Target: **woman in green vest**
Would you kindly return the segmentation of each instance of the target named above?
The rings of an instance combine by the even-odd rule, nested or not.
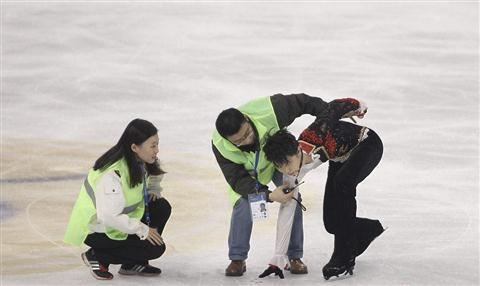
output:
[[[118,273],[127,275],[155,276],[161,273],[160,269],[149,264],[149,260],[157,259],[165,252],[165,244],[161,235],[171,212],[171,207],[167,200],[161,196],[161,189],[160,182],[165,172],[159,166],[157,157],[159,140],[156,127],[150,122],[140,119],[135,119],[128,124],[116,145],[111,148],[97,160],[87,176],[74,206],[64,238],[66,243],[79,246],[85,244],[91,247],[82,256],[83,261],[89,267],[92,274],[96,279],[106,280],[114,278],[108,270],[109,264],[122,264]]]

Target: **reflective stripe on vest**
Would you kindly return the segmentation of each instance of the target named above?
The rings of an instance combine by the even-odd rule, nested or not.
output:
[[[93,204],[96,209],[96,202],[95,195],[93,189],[88,181],[88,175],[84,182],[84,185],[87,193],[92,201]]]
[[[73,208],[64,238],[65,243],[76,245],[81,245],[90,232],[90,224],[96,222],[96,211],[95,192],[97,191],[95,188],[97,182],[105,173],[113,171],[118,171],[122,186],[122,190],[125,200],[125,205],[122,211],[122,215],[127,215],[129,218],[141,220],[144,213],[143,185],[141,184],[131,187],[130,184],[130,179],[128,166],[124,157],[104,170],[90,170],[87,177],[82,186]],[[110,239],[117,240],[125,240],[128,236],[128,234],[113,228],[105,226],[105,233]]]
[[[84,182],[85,189],[90,198],[91,199],[94,206],[96,209],[96,200],[95,196],[94,191],[89,182],[87,177]],[[127,214],[132,212],[136,210],[137,207],[141,204],[143,204],[143,201],[139,202],[138,202],[130,206],[125,207],[122,211],[121,214]]]

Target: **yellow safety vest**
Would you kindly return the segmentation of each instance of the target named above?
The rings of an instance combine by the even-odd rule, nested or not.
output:
[[[122,189],[126,204],[122,212],[132,218],[141,219],[144,213],[143,183],[138,184],[131,189],[129,182],[130,177],[127,164],[125,159],[121,159],[103,171],[90,169],[87,178],[82,186],[71,215],[64,238],[66,243],[78,246],[82,244],[90,231],[89,225],[96,220],[96,212],[95,199],[96,185],[99,179],[107,172],[115,171],[120,174]],[[106,227],[106,235],[113,240],[125,240],[128,234],[110,227]]]
[[[260,183],[266,185],[271,181],[275,168],[274,164],[270,162],[266,159],[265,154],[262,149],[265,143],[267,135],[275,133],[279,130],[278,122],[269,97],[263,97],[251,101],[237,108],[244,114],[246,114],[257,130],[260,144],[260,149],[259,160],[257,168],[258,179]],[[253,176],[253,172],[255,161],[255,153],[251,152],[243,152],[236,146],[219,134],[215,129],[212,136],[212,141],[214,145],[218,150],[222,156],[231,161],[238,164],[242,164],[249,173]],[[228,186],[227,191],[229,195],[230,202],[234,205],[241,196],[233,190],[231,186]]]

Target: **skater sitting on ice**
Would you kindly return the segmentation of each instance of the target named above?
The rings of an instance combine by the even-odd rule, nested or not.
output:
[[[161,189],[160,182],[165,172],[160,168],[157,159],[159,140],[156,127],[150,122],[140,119],[135,119],[129,123],[117,144],[110,149],[98,159],[85,180],[73,209],[64,239],[66,243],[79,246],[83,243],[91,247],[88,251],[82,254],[82,259],[96,279],[105,280],[113,279],[113,275],[108,270],[109,264],[122,264],[118,274],[148,276],[155,276],[161,273],[160,269],[149,264],[149,260],[157,259],[165,252],[165,244],[161,235],[171,212],[171,207],[168,201],[161,196]]]
[[[278,131],[268,138],[263,149],[268,160],[273,162],[279,171],[288,177],[297,179],[304,176],[306,171],[310,170],[324,162],[329,161],[328,176],[325,189],[323,212],[324,225],[327,231],[334,235],[334,250],[329,262],[323,268],[324,279],[348,273],[352,275],[356,257],[363,253],[373,240],[384,231],[380,221],[356,217],[356,188],[374,169],[382,157],[383,147],[381,140],[375,132],[368,128],[340,120],[341,119],[356,116],[362,119],[368,109],[356,99],[338,99],[330,102],[328,116],[318,118],[306,129],[302,132],[298,140],[290,133],[284,129]],[[271,265],[262,275],[274,273],[279,274],[279,265]],[[277,234],[277,245],[279,239],[282,235]],[[285,213],[279,216],[289,217]]]

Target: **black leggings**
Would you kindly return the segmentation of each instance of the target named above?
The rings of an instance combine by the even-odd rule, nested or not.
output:
[[[373,221],[368,219],[356,217],[356,213],[357,207],[355,198],[357,185],[360,183],[370,174],[380,161],[383,153],[383,145],[381,140],[373,130],[368,130],[368,137],[359,144],[352,152],[347,160],[343,163],[330,161],[329,164],[328,175],[324,197],[323,217],[325,227],[328,232],[335,235],[335,248],[340,247],[345,247],[352,244],[355,238],[364,228],[372,225]]]
[[[103,233],[93,233],[88,235],[84,242],[86,244],[92,248],[99,262],[107,267],[110,264],[146,264],[150,260],[159,258],[165,251],[165,245],[153,245],[147,240],[140,240],[137,235],[128,235],[127,240],[113,240]],[[171,213],[171,206],[166,199],[162,198],[155,201],[149,202],[149,210],[151,218],[150,227],[156,228],[161,235]]]

